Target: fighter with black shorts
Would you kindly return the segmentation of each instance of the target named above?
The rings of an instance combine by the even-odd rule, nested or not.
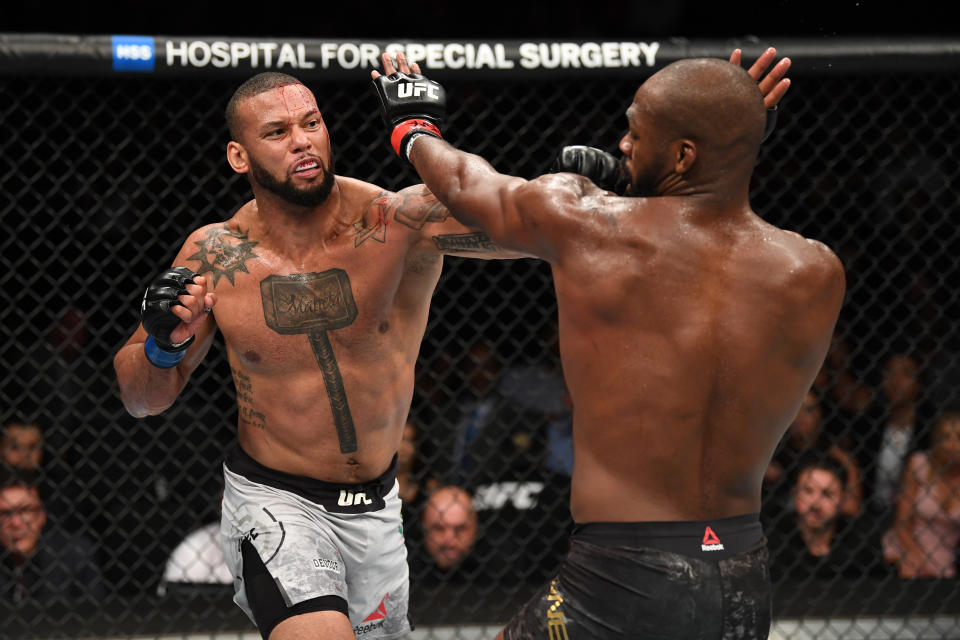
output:
[[[539,257],[551,265],[558,306],[560,357],[573,408],[574,465],[571,482],[571,513],[576,524],[568,557],[557,576],[507,624],[501,635],[509,640],[544,638],[563,640],[658,638],[765,638],[769,631],[771,608],[766,546],[758,519],[763,473],[825,358],[844,295],[845,283],[841,263],[825,245],[766,223],[750,208],[750,182],[766,123],[766,109],[775,106],[788,88],[786,58],[764,75],[776,54],[770,48],[745,72],[737,50],[730,60],[695,59],[675,61],[652,75],[638,89],[625,112],[628,130],[620,141],[621,160],[586,146],[563,150],[557,172],[531,180],[501,174],[480,157],[457,150],[442,139],[436,98],[442,90],[414,92],[404,85],[432,83],[398,55],[398,72],[386,56],[383,75],[373,74],[383,116],[399,157],[411,162],[427,186],[463,223],[484,229],[499,245]]]
[[[502,632],[505,640],[532,638],[690,638],[715,637],[718,629],[723,640],[750,640],[766,637],[771,621],[770,585],[767,566],[768,554],[758,514],[705,521],[627,523],[623,522],[593,523],[576,526],[571,536],[570,551],[557,576],[522,608]]]

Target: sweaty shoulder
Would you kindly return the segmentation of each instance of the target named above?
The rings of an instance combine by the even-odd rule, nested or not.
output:
[[[606,237],[618,224],[618,215],[629,210],[630,201],[598,187],[585,177],[570,173],[545,174],[531,181],[519,181],[509,186],[510,194],[504,197],[505,202],[513,202],[513,209],[524,227],[539,240],[540,249],[537,255],[549,259],[556,259],[560,244],[590,242],[597,237]]]
[[[823,284],[843,287],[845,278],[842,264],[834,252],[826,245],[820,241],[804,237],[793,232],[786,231],[787,236],[796,244],[796,254],[798,262],[804,271],[803,275]]]
[[[531,181],[518,181],[513,188],[518,204],[531,206],[537,209],[575,215],[590,210],[602,201],[608,204],[617,199],[614,193],[599,188],[587,178],[573,173],[557,173],[543,175]]]
[[[841,262],[834,252],[822,242],[804,237],[794,232],[780,230],[780,241],[783,248],[782,256],[788,263],[786,289],[788,294],[798,298],[798,302],[811,310],[820,310],[828,317],[838,313],[845,294],[845,273]]]

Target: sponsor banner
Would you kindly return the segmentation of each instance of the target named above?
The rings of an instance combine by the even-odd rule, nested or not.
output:
[[[111,39],[112,58],[114,71],[127,72],[131,71],[152,72],[155,67],[155,49],[153,37],[137,36],[113,35]]]
[[[754,37],[704,40],[675,38],[659,41],[569,41],[533,39],[502,41],[391,41],[372,39],[338,40],[126,35],[83,35],[36,33],[0,33],[0,75],[84,76],[91,77],[121,74],[161,74],[170,76],[247,77],[261,71],[284,71],[304,80],[354,81],[368,78],[370,69],[380,69],[380,53],[402,51],[433,77],[440,80],[452,76],[519,77],[624,76],[638,79],[676,60],[692,57],[728,58],[734,48],[742,48],[744,63],[755,60],[769,46],[777,46],[778,54],[792,59],[790,74],[831,72],[871,73],[914,72],[926,74],[960,69],[960,39],[901,38],[819,39],[784,38],[768,42]]]
[[[282,40],[169,38],[157,37],[156,55],[158,72],[225,71],[248,75],[262,71],[277,71],[306,76],[317,74],[353,77],[355,73],[381,68],[381,54],[403,52],[411,63],[418,63],[424,72],[468,71],[517,73],[550,71],[649,70],[664,63],[658,60],[660,42],[552,42],[548,41],[474,42],[417,42]]]

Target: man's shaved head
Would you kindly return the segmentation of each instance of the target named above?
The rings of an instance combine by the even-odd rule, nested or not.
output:
[[[227,105],[225,112],[225,116],[231,139],[238,142],[240,127],[238,112],[240,103],[247,99],[280,87],[292,85],[303,85],[298,79],[290,75],[276,72],[263,72],[250,78],[237,88]]]
[[[649,78],[638,91],[638,97],[644,95],[643,107],[650,110],[666,135],[671,138],[685,137],[723,153],[737,147],[742,150],[759,147],[763,135],[766,113],[762,95],[754,79],[743,68],[720,59],[703,58],[680,60],[670,64]]]

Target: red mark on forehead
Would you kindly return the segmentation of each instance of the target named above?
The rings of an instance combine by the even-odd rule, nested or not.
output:
[[[290,84],[279,87],[281,98],[287,111],[291,116],[295,116],[299,113],[305,111],[315,109],[311,94],[307,88],[300,84]]]

